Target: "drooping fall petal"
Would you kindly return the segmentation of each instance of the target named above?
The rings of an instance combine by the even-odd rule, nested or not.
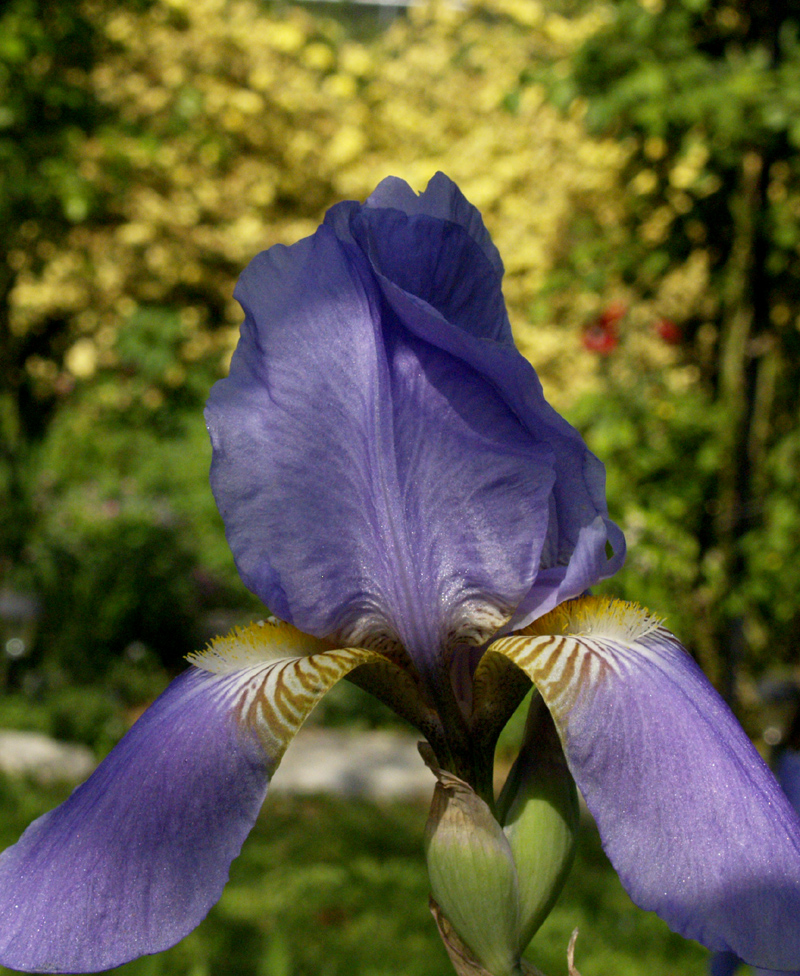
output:
[[[532,678],[554,717],[571,771],[599,827],[605,850],[632,898],[642,907],[656,911],[674,930],[713,949],[731,951],[753,965],[775,969],[797,969],[800,954],[800,821],[770,772],[731,713],[678,641],[643,610],[613,601],[588,598],[571,602],[535,624],[536,634],[500,639],[491,650],[508,656]]]
[[[169,686],[92,775],[64,804],[32,823],[19,842],[0,855],[0,963],[16,969],[50,972],[88,972],[102,970],[172,946],[196,926],[220,897],[231,864],[258,815],[271,776],[292,736],[321,695],[340,677],[376,655],[355,649],[331,650],[285,626],[266,624],[219,641]]]

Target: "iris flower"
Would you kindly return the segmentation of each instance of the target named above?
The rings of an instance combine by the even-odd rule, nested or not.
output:
[[[447,788],[475,797],[502,820],[490,788],[496,735],[533,681],[559,735],[555,741],[597,822],[606,851],[635,903],[657,912],[676,932],[769,969],[800,966],[800,821],[741,729],[679,642],[646,610],[584,594],[619,567],[625,554],[622,534],[606,515],[603,468],[576,433],[545,401],[536,374],[514,347],[501,289],[502,263],[478,213],[441,173],[419,197],[397,178],[384,180],[366,202],[335,205],[313,237],[257,255],[236,286],[245,317],[229,376],[213,389],[206,414],[213,446],[212,485],[241,577],[275,616],[211,643],[150,707],[91,777],[63,805],[36,821],[0,859],[0,963],[22,970],[85,972],[104,969],[173,945],[199,923],[217,900],[286,746],[320,696],[345,675],[385,700],[419,729]],[[523,908],[536,896],[522,848],[502,883]],[[497,965],[515,972],[531,920],[505,913],[510,959]],[[485,905],[487,920],[503,914],[504,906]]]

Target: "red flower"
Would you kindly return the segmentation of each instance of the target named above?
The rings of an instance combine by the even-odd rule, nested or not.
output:
[[[616,347],[619,341],[619,335],[616,321],[606,321],[602,315],[586,325],[582,333],[582,341],[585,348],[590,351],[605,356],[610,354]]]
[[[600,314],[597,321],[604,327],[616,326],[619,321],[627,315],[628,307],[623,301],[615,300],[608,305]]]
[[[671,320],[666,318],[660,318],[655,325],[656,334],[668,345],[680,345],[683,339],[683,332],[680,326]]]

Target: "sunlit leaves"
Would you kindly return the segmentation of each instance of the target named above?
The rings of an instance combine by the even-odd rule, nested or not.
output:
[[[115,366],[109,332],[118,332],[130,318],[129,304],[203,308],[197,329],[217,336],[207,354],[224,368],[239,310],[228,299],[237,273],[255,251],[309,233],[323,209],[341,197],[364,198],[379,177],[391,171],[422,187],[437,168],[455,177],[486,214],[508,266],[506,292],[523,346],[536,353],[545,376],[573,367],[581,346],[560,348],[554,331],[537,340],[525,327],[528,309],[559,255],[565,223],[573,206],[603,206],[612,225],[609,190],[624,153],[610,142],[590,142],[576,119],[562,119],[537,89],[520,83],[539,59],[562,59],[598,23],[595,15],[568,21],[535,4],[482,0],[459,10],[434,4],[413,10],[367,41],[317,14],[285,7],[272,11],[243,0],[204,0],[194,4],[163,0],[142,7],[96,4],[94,22],[114,51],[91,71],[88,91],[112,120],[98,136],[80,145],[80,171],[94,191],[108,194],[108,210],[90,233],[73,233],[64,262],[54,254],[43,273],[32,274],[24,260],[13,312],[22,329],[34,329],[44,317],[66,314],[73,325],[80,306],[63,301],[74,281],[93,317],[82,317],[79,333],[103,332],[106,352],[98,357],[98,366]]]

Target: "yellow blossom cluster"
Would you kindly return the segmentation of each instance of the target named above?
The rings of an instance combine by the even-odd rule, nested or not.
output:
[[[64,367],[78,380],[115,361],[115,338],[142,305],[177,309],[188,323],[179,356],[186,366],[202,355],[216,356],[223,370],[235,340],[239,311],[231,296],[236,276],[255,253],[278,242],[289,243],[313,231],[325,209],[341,198],[364,199],[381,178],[394,173],[421,190],[437,169],[448,173],[481,210],[507,266],[506,294],[519,346],[536,364],[557,406],[581,391],[574,378],[591,379],[597,361],[580,343],[580,329],[608,301],[608,290],[582,284],[579,266],[570,284],[541,298],[555,269],[575,245],[568,230],[576,213],[588,213],[613,247],[619,233],[623,194],[618,176],[629,152],[623,144],[590,139],[582,129],[580,105],[567,118],[547,102],[542,86],[532,81],[539,66],[565,64],[575,46],[603,22],[602,10],[577,19],[561,18],[537,0],[468,0],[459,6],[439,0],[417,4],[367,42],[315,11],[284,5],[266,7],[250,0],[158,0],[140,10],[124,6],[96,10],[115,53],[94,70],[90,83],[115,120],[82,147],[82,173],[106,203],[101,220],[77,225],[63,250],[55,250],[35,275],[22,256],[13,301],[13,328],[23,333],[47,316],[64,315],[74,328]],[[163,377],[164,388],[175,387],[175,363]],[[27,365],[45,378],[55,373],[38,362]],[[670,295],[690,288],[673,280]],[[697,261],[688,275],[696,292]],[[675,173],[676,188],[689,177]],[[687,158],[686,171],[702,162]]]

